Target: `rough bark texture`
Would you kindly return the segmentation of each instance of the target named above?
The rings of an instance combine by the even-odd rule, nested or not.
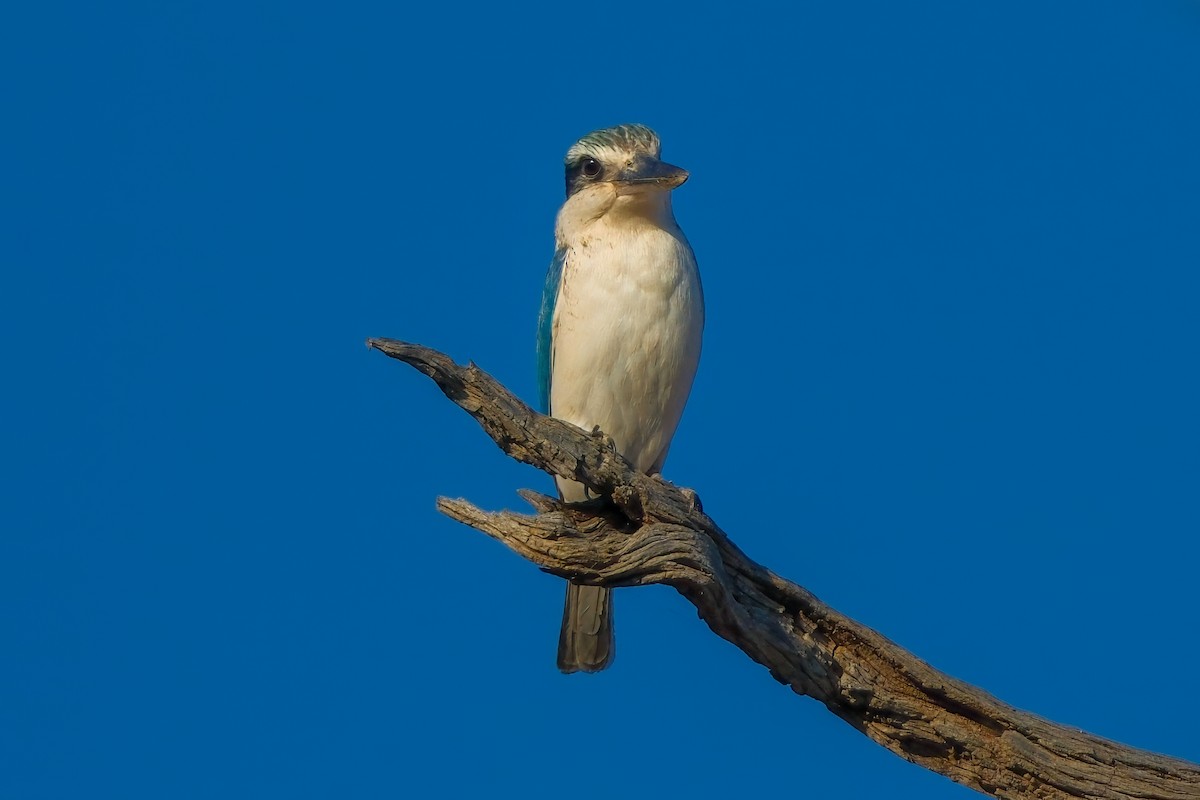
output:
[[[657,478],[637,473],[615,450],[609,438],[536,413],[473,364],[463,368],[438,351],[389,339],[370,339],[368,345],[409,364],[432,378],[449,398],[473,416],[508,455],[553,474],[583,482],[616,504],[567,507],[548,497],[522,491],[539,514],[487,513],[462,500],[438,499],[439,510],[495,538],[549,572],[584,583],[618,587],[660,583],[670,585],[692,603],[712,630],[767,668],[775,679],[822,702],[834,713],[892,752],[981,792],[1004,798],[1127,798],[1200,799],[1200,765],[1127,747],[1007,706],[985,692],[935,670],[878,633],[835,611],[809,592],[750,560],[702,510],[695,495]]]

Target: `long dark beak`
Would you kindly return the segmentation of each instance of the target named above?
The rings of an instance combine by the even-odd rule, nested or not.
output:
[[[613,182],[636,185],[650,184],[662,189],[673,189],[683,184],[689,178],[689,173],[683,169],[649,156],[639,156],[634,163],[617,175]]]

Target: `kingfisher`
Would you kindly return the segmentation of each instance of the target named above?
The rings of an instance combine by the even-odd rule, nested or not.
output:
[[[589,430],[599,427],[637,470],[650,474],[660,474],[693,382],[701,351],[705,303],[694,253],[673,215],[670,193],[689,179],[688,171],[662,161],[659,136],[643,124],[627,124],[590,132],[569,148],[565,158],[566,200],[558,212],[555,231],[555,253],[546,278],[538,324],[538,379],[542,412]],[[601,671],[612,662],[615,652],[611,589],[568,582],[557,655],[558,668],[565,673]],[[570,503],[594,499],[583,484],[559,477],[555,479],[561,499]]]

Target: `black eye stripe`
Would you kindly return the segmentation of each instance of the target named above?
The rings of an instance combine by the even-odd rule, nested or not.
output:
[[[566,179],[567,197],[589,185],[600,180],[604,173],[604,165],[596,158],[589,156],[579,156],[566,164]]]

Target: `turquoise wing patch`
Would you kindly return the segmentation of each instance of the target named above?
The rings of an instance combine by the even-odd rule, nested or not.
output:
[[[538,322],[537,339],[537,371],[539,398],[539,410],[545,414],[550,414],[550,389],[552,362],[552,329],[555,306],[557,301],[566,254],[566,250],[558,249],[555,254],[546,276]]]

